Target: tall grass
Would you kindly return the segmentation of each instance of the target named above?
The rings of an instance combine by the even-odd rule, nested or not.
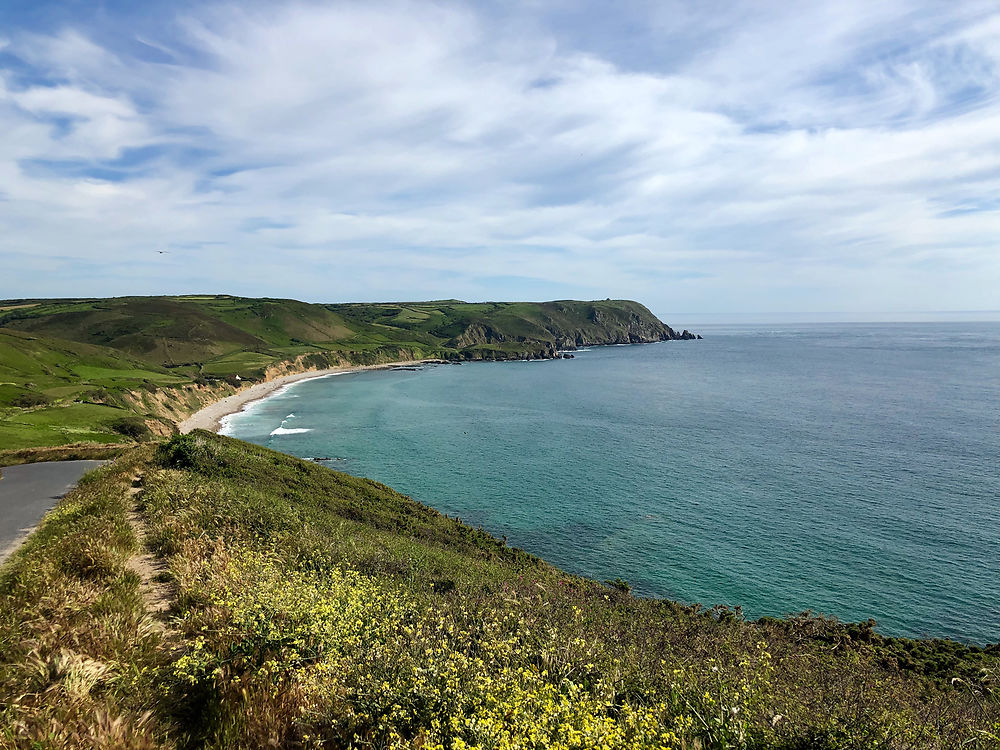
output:
[[[137,541],[127,519],[129,474],[149,449],[92,472],[47,517],[41,526],[0,570],[0,746],[34,748],[144,748],[170,746],[169,734],[157,720],[156,673],[168,659],[161,634],[153,625],[138,590],[139,578],[127,568],[127,561],[137,548]]]
[[[0,577],[0,642],[3,712],[7,743],[27,747],[103,746],[405,748],[1000,748],[1000,706],[996,698],[998,653],[952,643],[881,638],[868,623],[851,626],[812,616],[750,622],[728,609],[705,610],[632,597],[625,586],[607,586],[573,576],[379,485],[234,440],[199,432],[154,448],[140,447],[95,475],[62,505]],[[167,561],[173,596],[169,627],[163,632],[145,612],[137,578],[124,563],[139,547],[127,519],[130,479],[143,474],[138,502],[152,551]]]

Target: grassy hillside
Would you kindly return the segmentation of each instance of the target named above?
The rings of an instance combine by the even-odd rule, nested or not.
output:
[[[807,617],[746,623],[737,613],[632,598],[623,583],[604,585],[574,577],[379,485],[248,444],[200,432],[160,446],[143,445],[87,478],[0,572],[0,737],[4,746],[40,748],[72,747],[641,748],[996,748],[1000,742],[999,653],[950,643],[881,638],[867,624],[848,625]]]
[[[369,336],[385,330],[405,331],[411,339],[442,348],[441,356],[481,359],[517,357],[527,353],[537,356],[555,356],[556,350],[588,345],[650,342],[693,336],[686,331],[679,334],[655,318],[647,308],[633,301],[607,300],[594,302],[562,301],[539,303],[465,303],[461,302],[347,305],[328,306],[361,331],[364,325]]]
[[[154,432],[168,434],[170,425],[209,401],[245,384],[292,371],[425,358],[463,360],[558,357],[558,350],[583,345],[667,340],[692,335],[676,333],[637,303],[628,301],[470,304],[452,300],[421,303],[324,305],[287,300],[210,296],[138,297],[79,300],[13,300],[0,303],[0,450],[89,440],[108,441]]]
[[[496,356],[553,356],[556,348],[593,344],[668,340],[680,336],[637,303],[626,301],[523,303],[465,303],[454,301],[422,303],[321,305],[288,300],[252,299],[225,296],[141,297],[88,300],[21,301],[0,304],[0,327],[108,347],[165,367],[252,377],[269,362],[315,352],[361,353],[381,349],[413,349],[429,356],[468,359]]]
[[[52,301],[10,311],[0,318],[0,326],[109,347],[166,367],[197,366],[233,352],[267,352],[289,346],[292,338],[284,325],[295,322],[295,307],[304,304],[289,302],[279,305],[265,301],[207,297],[175,298],[138,297],[79,301]],[[335,326],[328,326],[323,333],[345,332]]]
[[[7,406],[30,393],[43,395],[54,401],[65,400],[91,389],[122,385],[133,386],[148,382],[163,384],[175,383],[185,379],[163,368],[135,358],[112,349],[28,334],[15,330],[0,328],[0,405]]]
[[[154,364],[136,359],[115,350],[71,341],[41,337],[14,330],[0,328],[0,448],[70,443],[84,441],[111,442],[131,440],[128,420],[135,416],[133,412],[106,403],[108,391],[175,385],[190,381]]]

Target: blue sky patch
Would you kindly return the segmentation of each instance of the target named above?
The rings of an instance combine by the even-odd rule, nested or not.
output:
[[[0,231],[0,297],[223,291],[291,296],[312,300],[453,298],[636,297],[658,310],[771,312],[784,309],[914,311],[995,307],[1000,268],[994,242],[1000,231],[1000,9],[993,0],[787,3],[770,0],[631,2],[613,7],[552,2],[366,3],[14,0],[0,4]],[[159,246],[199,254],[199,276],[171,255],[130,266],[128,259]]]

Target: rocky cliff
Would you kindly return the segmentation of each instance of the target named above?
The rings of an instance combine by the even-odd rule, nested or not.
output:
[[[594,345],[649,343],[663,341],[696,339],[696,335],[686,330],[679,333],[661,321],[640,303],[624,300],[606,300],[593,302],[559,301],[544,303],[498,303],[485,314],[468,320],[464,329],[445,344],[456,351],[458,358],[479,359],[552,358],[559,352]]]

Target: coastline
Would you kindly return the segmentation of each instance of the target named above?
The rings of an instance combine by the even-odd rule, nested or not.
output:
[[[206,406],[177,424],[181,434],[186,434],[197,429],[205,429],[216,433],[222,428],[222,420],[226,417],[239,412],[252,403],[265,399],[287,385],[304,380],[356,372],[385,369],[401,366],[438,363],[442,360],[430,359],[422,360],[405,360],[374,365],[342,367],[306,371],[283,376],[267,381],[255,384],[240,392],[226,397]]]
[[[305,371],[282,376],[266,381],[257,383],[244,390],[216,401],[195,412],[177,424],[180,434],[186,434],[197,429],[203,429],[218,433],[223,426],[224,419],[243,410],[252,403],[265,399],[287,385],[304,380],[365,371],[378,370],[410,365],[441,364],[457,364],[461,363],[434,358],[426,358],[417,360],[401,360],[371,365],[349,366]],[[609,344],[584,344],[583,352],[594,346],[631,346],[639,344],[664,343],[661,341]],[[554,358],[540,358],[527,357],[524,361],[559,359],[565,354],[572,354],[580,349],[560,350]]]

